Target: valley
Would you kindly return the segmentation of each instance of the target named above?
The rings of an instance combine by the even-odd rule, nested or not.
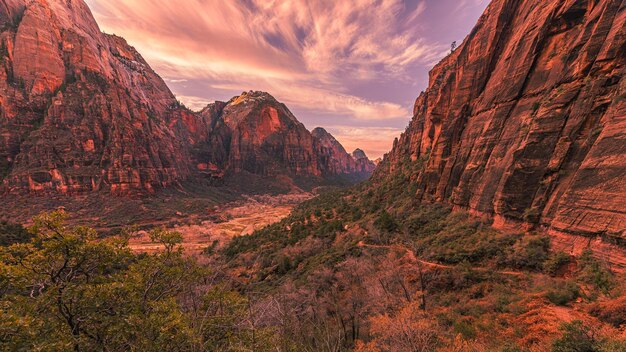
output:
[[[107,0],[0,0],[0,351],[355,352],[626,352],[626,0],[585,0],[397,1],[181,1],[175,3]],[[147,57],[121,37],[103,32],[95,17],[111,25],[124,25]],[[479,6],[482,15],[468,18],[466,10]],[[455,27],[470,20],[473,30]]]
[[[208,249],[213,252],[218,251],[228,244],[233,237],[250,235],[256,231],[280,221],[289,215],[296,206],[312,197],[309,193],[248,197],[242,200],[217,206],[204,216],[205,220],[190,218],[182,219],[180,223],[171,228],[164,224],[166,230],[179,232],[182,236],[181,245],[186,255],[197,256]],[[141,231],[130,237],[129,248],[134,251],[141,253],[152,253],[162,251],[164,246],[152,242],[148,232]]]

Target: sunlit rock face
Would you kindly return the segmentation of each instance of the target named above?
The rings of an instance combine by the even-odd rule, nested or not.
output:
[[[86,4],[80,0],[54,0],[20,1],[3,1],[0,11],[1,35],[0,106],[0,173],[6,190],[49,191],[67,193],[101,190],[123,193],[135,190],[152,190],[173,184],[189,175],[191,162],[189,146],[207,132],[197,117],[181,107],[163,81],[148,65],[140,55],[121,38],[101,33]]]
[[[493,216],[497,226],[523,223],[545,227],[556,232],[604,236],[623,242],[626,238],[626,137],[626,81],[623,77],[626,70],[626,5],[621,0],[564,0],[540,1],[494,0],[464,43],[431,71],[429,88],[416,100],[413,120],[379,168],[375,177],[380,179],[402,167],[406,161],[425,164],[410,179],[419,186],[415,197],[422,200],[448,202],[459,208]]]
[[[357,169],[355,161],[332,135],[319,127],[310,132],[296,118],[286,106],[267,93],[263,92],[250,91],[233,98],[229,102],[209,104],[201,113],[207,121],[211,121],[212,131],[210,138],[212,145],[226,145],[227,154],[213,157],[218,165],[229,173],[246,172],[267,176],[282,174],[293,176],[319,177],[324,178],[345,175],[353,175],[358,177],[369,176],[372,170],[364,172]]]
[[[376,163],[368,158],[364,151],[360,149],[356,149],[352,154],[352,158],[356,161],[355,162],[356,171],[361,173],[370,174],[374,171],[376,167]]]

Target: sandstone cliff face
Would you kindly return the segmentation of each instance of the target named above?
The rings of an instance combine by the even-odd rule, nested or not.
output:
[[[190,129],[197,125],[196,117],[180,107],[165,84],[136,51],[121,38],[102,34],[83,0],[37,0],[3,1],[0,5],[0,24],[4,24],[0,38],[0,169],[0,176],[8,190],[50,191],[67,193],[106,189],[115,193],[133,190],[150,190],[174,183],[190,174],[190,156],[186,148],[196,138]]]
[[[316,148],[318,151],[320,160],[320,164],[324,171],[331,174],[352,173],[356,172],[356,164],[352,156],[348,154],[343,146],[329,133],[324,128],[319,127],[312,130],[312,134],[316,142]]]
[[[626,3],[621,0],[565,0],[543,1],[494,0],[463,44],[431,71],[429,88],[416,100],[413,120],[381,165],[376,177],[383,178],[386,173],[421,168],[410,177],[419,187],[416,197],[422,200],[448,202],[458,207],[493,216],[498,227],[522,222],[545,227],[559,233],[598,235],[623,243],[626,239],[626,93]]]
[[[214,155],[207,159],[228,173],[246,172],[266,176],[285,174],[293,176],[318,177],[326,178],[343,175],[352,175],[359,179],[371,175],[372,170],[367,169],[363,172],[357,169],[355,161],[334,137],[320,127],[310,132],[296,118],[286,106],[267,93],[251,91],[233,98],[228,103],[218,102],[206,107],[200,114],[212,125],[209,140],[211,146],[225,145],[225,154]]]
[[[356,172],[367,174],[372,174],[377,166],[376,162],[369,159],[363,150],[357,149],[352,153],[352,157],[355,161]]]

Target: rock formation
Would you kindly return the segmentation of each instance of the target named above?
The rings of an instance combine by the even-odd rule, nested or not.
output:
[[[0,173],[8,190],[52,191],[70,193],[105,189],[119,194],[133,190],[151,190],[169,185],[189,176],[191,161],[188,149],[200,125],[195,116],[180,106],[161,78],[152,70],[140,55],[121,38],[101,33],[86,4],[81,0],[53,0],[19,1],[2,1],[0,23],[4,24],[0,38],[0,137]]]
[[[419,185],[416,197],[422,200],[448,202],[459,208],[495,217],[495,225],[504,227],[521,223],[548,228],[554,232],[598,236],[623,244],[626,238],[626,104],[626,3],[621,0],[563,0],[545,1],[494,0],[461,46],[431,70],[429,88],[416,100],[413,120],[380,166],[375,177],[380,180],[385,174],[421,168],[411,174],[411,180]]]
[[[371,174],[375,170],[376,166],[376,162],[369,159],[363,150],[357,148],[352,154],[352,158],[355,160],[355,164],[356,172],[367,174]]]
[[[372,174],[373,168],[357,169],[356,162],[336,139],[322,128],[317,128],[310,132],[295,117],[286,106],[266,92],[249,91],[233,98],[228,103],[218,102],[209,105],[200,114],[208,121],[212,121],[212,132],[209,138],[214,145],[226,145],[227,155],[219,156],[216,164],[230,173],[247,172],[258,175],[271,176],[278,174],[311,177],[322,177],[326,178],[350,174],[359,180]]]
[[[137,51],[120,38],[102,33],[83,0],[3,0],[0,4],[0,178],[4,192],[22,192],[74,194],[100,190],[120,194],[136,191],[150,191],[176,184],[192,176],[222,178],[228,172],[247,172],[263,175],[273,175],[284,172],[290,175],[320,177],[353,170],[334,169],[330,171],[320,165],[315,138],[296,119],[287,108],[265,93],[247,93],[226,103],[213,103],[200,113],[193,113],[179,103],[163,81],[150,67]]]

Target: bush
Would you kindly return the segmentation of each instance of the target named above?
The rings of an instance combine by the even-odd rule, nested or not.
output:
[[[378,230],[383,231],[388,233],[392,233],[397,231],[399,226],[391,214],[390,214],[384,209],[375,221],[374,220],[374,225]]]
[[[0,246],[9,246],[14,244],[23,243],[27,243],[33,237],[25,228],[20,225],[8,223],[9,222],[0,222]]]
[[[626,324],[626,296],[606,302],[601,303],[596,305],[590,309],[590,313],[598,318],[603,321],[611,324],[616,327],[619,327]]]
[[[575,283],[568,281],[564,281],[556,283],[553,288],[549,290],[546,294],[547,299],[554,304],[561,306],[565,306],[579,297],[580,297],[580,291],[579,287]]]
[[[550,238],[547,236],[533,236],[529,237],[522,237],[509,252],[500,264],[519,269],[542,270],[544,266],[544,262],[548,259],[550,247]]]
[[[563,333],[562,337],[554,341],[552,348],[552,352],[593,352],[600,351],[597,346],[597,341],[594,332],[588,327],[584,325],[582,321],[577,320],[570,323],[565,323],[561,326],[561,330]]]
[[[563,252],[558,252],[552,254],[548,260],[544,264],[544,272],[554,277],[560,269],[565,265],[569,264],[571,261],[571,256]]]
[[[583,282],[593,285],[596,288],[606,293],[608,293],[615,285],[613,274],[606,266],[594,257],[592,251],[586,249],[579,259],[580,271],[579,276]]]

